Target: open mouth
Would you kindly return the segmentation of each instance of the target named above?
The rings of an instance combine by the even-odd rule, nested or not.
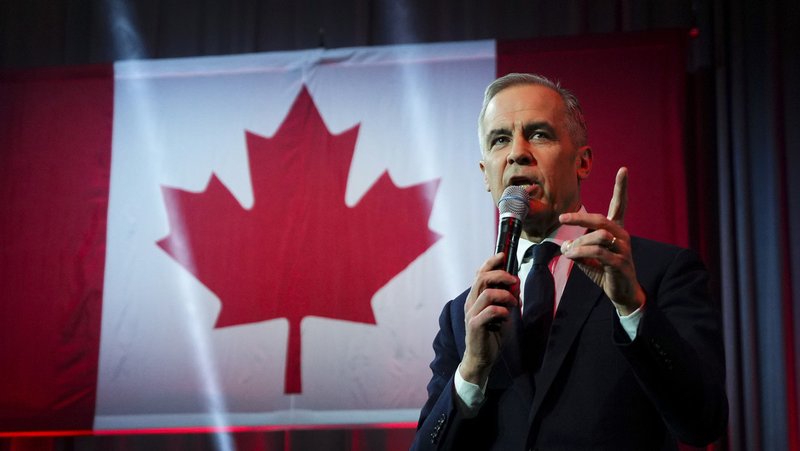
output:
[[[515,176],[510,178],[507,184],[509,186],[525,186],[530,185],[534,183],[532,179],[528,177],[520,176]]]
[[[523,187],[528,194],[532,197],[542,190],[539,182],[530,178],[526,177],[517,176],[510,179],[507,186],[518,186]]]

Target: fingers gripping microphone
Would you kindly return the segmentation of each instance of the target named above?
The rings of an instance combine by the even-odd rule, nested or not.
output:
[[[528,194],[522,186],[509,186],[504,191],[498,205],[500,215],[497,240],[496,253],[505,252],[505,259],[503,263],[503,268],[512,275],[516,275],[518,270],[517,266],[516,255],[519,238],[522,230],[522,224],[528,212],[530,199]]]

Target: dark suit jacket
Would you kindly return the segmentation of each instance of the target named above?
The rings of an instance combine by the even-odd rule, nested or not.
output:
[[[457,450],[583,450],[587,449],[632,450],[675,449],[675,439],[700,446],[721,437],[727,425],[727,402],[724,385],[724,363],[719,316],[710,303],[707,272],[695,252],[648,240],[632,238],[632,252],[639,282],[647,294],[647,303],[635,340],[631,342],[622,328],[612,302],[576,265],[571,271],[552,326],[542,368],[535,378],[521,372],[515,339],[508,341],[489,378],[485,402],[476,418],[466,419],[457,410],[453,376],[465,350],[464,304],[468,291],[448,303],[440,314],[440,330],[433,343],[435,358],[430,365],[433,375],[428,387],[429,398],[422,410],[412,450],[452,449]]]

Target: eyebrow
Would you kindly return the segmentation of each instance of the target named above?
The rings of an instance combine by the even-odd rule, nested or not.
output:
[[[554,137],[558,137],[555,128],[548,122],[540,121],[542,122],[536,122],[523,125],[523,132],[525,136],[528,136],[534,132],[540,130],[544,131]]]

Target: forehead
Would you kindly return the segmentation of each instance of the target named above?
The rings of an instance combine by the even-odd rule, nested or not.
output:
[[[528,84],[512,86],[501,91],[494,96],[487,106],[483,122],[485,132],[500,127],[507,128],[519,123],[532,122],[547,122],[554,125],[560,124],[565,118],[565,107],[561,96],[555,91],[545,86]]]

